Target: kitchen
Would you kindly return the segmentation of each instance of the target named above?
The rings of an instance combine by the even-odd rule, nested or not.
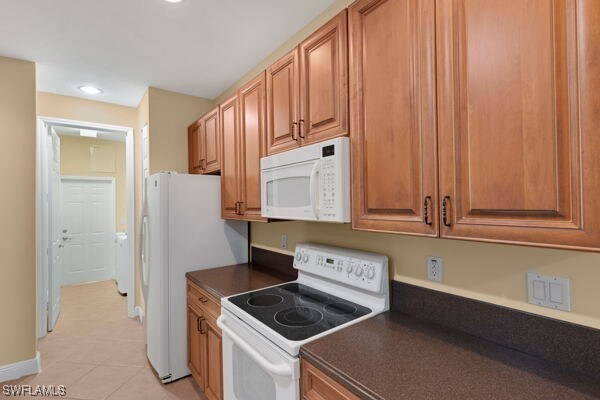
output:
[[[595,128],[600,121],[600,104],[594,91],[600,84],[597,59],[600,55],[600,5],[593,1],[454,1],[356,0],[336,3],[222,94],[179,135],[187,135],[187,174],[156,171],[147,178],[139,251],[148,357],[158,379],[167,386],[190,373],[206,398],[233,400],[275,399],[524,398],[600,398],[600,317],[595,286],[600,245],[600,208],[592,199],[600,189],[600,142]]]

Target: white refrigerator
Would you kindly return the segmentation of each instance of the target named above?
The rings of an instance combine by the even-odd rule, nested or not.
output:
[[[158,173],[147,178],[146,201],[142,227],[141,249],[142,267],[142,279],[145,301],[145,321],[148,359],[162,381],[166,383],[189,375],[187,351],[187,339],[186,272],[248,262],[248,224],[241,221],[226,221],[221,218],[221,204],[220,177],[216,176]]]

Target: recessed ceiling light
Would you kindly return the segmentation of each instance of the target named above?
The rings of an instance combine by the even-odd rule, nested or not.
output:
[[[80,129],[80,136],[85,137],[96,138],[97,136],[97,131],[93,130],[85,129]]]
[[[179,3],[183,1],[184,0],[165,0],[166,2],[171,3]]]
[[[81,85],[83,86],[79,86],[78,89],[83,92],[90,95],[97,95],[103,93],[103,90],[100,89],[96,87],[88,85]]]

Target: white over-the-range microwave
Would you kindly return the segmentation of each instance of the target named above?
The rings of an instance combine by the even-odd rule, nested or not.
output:
[[[280,219],[337,222],[341,223],[350,222],[350,156],[349,139],[345,137],[341,137],[306,146],[269,156],[261,159],[261,204],[263,217]]]

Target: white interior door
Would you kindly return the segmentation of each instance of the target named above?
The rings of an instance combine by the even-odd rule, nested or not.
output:
[[[49,140],[47,141],[48,147],[48,175],[49,179],[48,192],[49,214],[49,250],[48,255],[49,259],[48,288],[48,331],[53,330],[60,312],[60,286],[61,264],[64,247],[62,240],[62,235],[60,223],[61,186],[60,183],[60,138],[51,127]]]
[[[64,249],[62,283],[66,285],[70,285],[103,280],[114,279],[115,249],[114,245],[115,229],[115,193],[114,180],[88,178],[70,178],[62,177],[62,220]]]

